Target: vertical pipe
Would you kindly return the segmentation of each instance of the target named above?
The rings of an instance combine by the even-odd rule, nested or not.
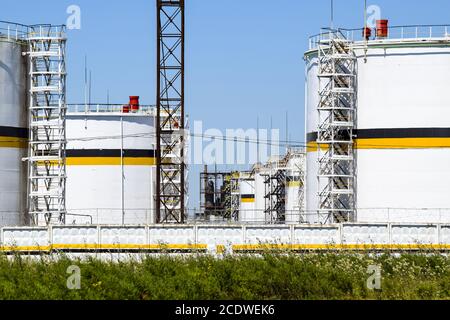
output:
[[[181,128],[183,133],[185,126],[185,110],[184,106],[185,102],[184,90],[185,82],[185,67],[184,69],[185,61],[185,5],[184,0],[180,0],[181,16]],[[184,154],[185,150],[184,145],[184,137],[182,137],[181,144],[182,147],[181,152],[182,159],[181,170],[181,206],[181,223],[185,222],[185,168],[185,161]]]
[[[257,162],[259,165],[260,161],[260,144],[259,127],[259,116],[257,116]]]
[[[124,136],[123,119],[123,116],[120,117],[121,129],[121,198],[122,218],[122,225],[125,225],[125,218],[124,199],[125,195],[124,184]]]
[[[161,129],[160,127],[161,123],[160,118],[161,112],[161,78],[160,71],[161,49],[161,19],[160,14],[161,4],[159,0],[156,3],[157,26],[156,27],[157,33],[156,37],[157,41],[157,59],[156,63],[157,77],[156,93],[157,101],[156,128],[157,132],[156,137],[157,142],[156,153],[157,164],[156,181],[156,222],[161,224],[161,149]]]

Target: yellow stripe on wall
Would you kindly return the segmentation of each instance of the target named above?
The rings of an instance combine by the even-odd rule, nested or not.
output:
[[[233,245],[232,250],[236,252],[255,251],[278,250],[343,250],[414,250],[450,250],[450,244],[375,244],[299,244],[258,244],[256,245]]]

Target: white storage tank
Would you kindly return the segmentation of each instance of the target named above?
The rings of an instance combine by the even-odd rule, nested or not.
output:
[[[20,226],[26,224],[26,207],[27,173],[26,164],[22,160],[27,154],[28,127],[27,114],[27,59],[22,54],[26,49],[26,43],[19,39],[25,36],[22,32],[26,32],[23,26],[0,22],[0,226]]]
[[[341,32],[345,37],[352,41],[350,46],[356,58],[357,96],[354,128],[355,166],[355,186],[356,222],[450,222],[450,96],[448,90],[450,79],[450,27],[414,27],[385,28],[376,38],[365,41],[359,38],[363,30]],[[318,147],[317,143],[319,92],[317,40],[321,37],[312,37],[310,50],[305,53],[307,90],[306,103],[306,125],[308,146],[307,163],[306,200],[309,222],[324,222],[327,218],[318,216]]]
[[[67,172],[66,199],[68,215],[66,220],[68,224],[77,223],[141,225],[155,223],[156,155],[155,109],[141,106],[137,111],[129,110],[120,106],[105,106],[91,107],[89,112],[84,112],[84,106],[70,106],[67,118]]]
[[[287,164],[286,175],[287,180],[286,183],[286,224],[297,224],[303,221],[303,217],[305,209],[304,206],[304,179],[305,157],[304,151],[300,152],[294,152],[289,155],[289,159]]]
[[[255,202],[256,204],[255,195],[255,180],[254,173],[250,172],[241,172],[239,180],[240,184],[240,199],[239,218],[239,222],[246,223],[254,223],[258,221],[258,216],[255,210]],[[264,223],[264,220],[260,221]]]

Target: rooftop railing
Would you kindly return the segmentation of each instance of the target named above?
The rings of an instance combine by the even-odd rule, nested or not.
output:
[[[55,25],[45,24],[31,25],[27,25],[5,21],[0,21],[0,38],[5,38],[9,40],[14,40],[18,41],[21,40],[25,41],[31,38],[40,37],[65,37],[66,27],[65,25]]]
[[[388,33],[387,37],[377,37],[377,28],[371,28],[371,36],[368,41],[373,41],[378,40],[382,41],[389,40],[403,41],[414,40],[429,40],[446,38],[450,39],[450,25],[412,25],[408,26],[394,26],[388,27]],[[337,35],[345,37],[345,39],[356,42],[366,40],[363,34],[364,28],[352,29],[338,28],[340,29],[322,29],[322,33],[309,37],[309,49],[313,50],[317,48],[320,42],[329,40],[331,35]]]
[[[156,106],[150,105],[140,105],[138,110],[129,110],[129,112],[124,112],[124,108],[127,104],[67,104],[67,113],[86,114],[111,113],[120,113],[134,115],[132,114],[151,115],[156,115]]]
[[[4,21],[0,21],[0,38],[6,38],[9,40],[25,40],[27,39],[30,27],[25,25]]]

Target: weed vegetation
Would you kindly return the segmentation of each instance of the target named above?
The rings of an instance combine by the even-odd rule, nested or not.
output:
[[[336,254],[307,254],[301,255],[268,253],[259,255],[225,255],[219,258],[211,256],[199,255],[186,257],[165,255],[141,257],[137,260],[129,258],[122,261],[109,262],[95,259],[72,260],[62,256],[55,258],[44,257],[31,259],[23,256],[0,256],[0,299],[32,300],[36,299],[53,300],[87,299],[91,300],[114,299],[154,299],[158,300],[175,299],[227,300],[232,299],[285,299],[289,300],[318,299],[450,299],[450,270],[449,257],[438,253],[424,254],[381,255],[348,253]],[[68,290],[67,279],[71,276],[67,272],[68,268],[74,265],[79,266],[81,273],[81,288],[77,290]],[[367,284],[369,276],[368,266],[380,266],[381,274],[381,290],[369,289]]]

